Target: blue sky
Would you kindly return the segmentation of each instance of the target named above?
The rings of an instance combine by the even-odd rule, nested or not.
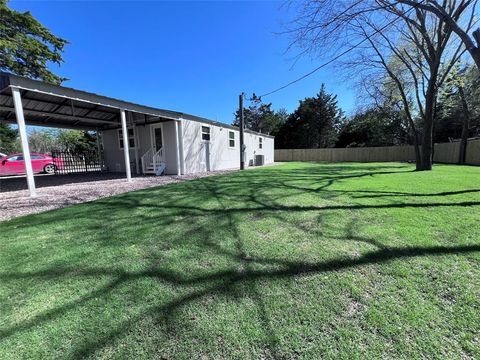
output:
[[[240,92],[261,94],[285,84],[318,66],[322,60],[306,58],[294,63],[294,52],[285,54],[289,41],[285,35],[278,35],[284,28],[283,24],[291,16],[280,2],[231,2],[89,1],[10,1],[10,7],[23,11],[29,10],[39,20],[57,35],[70,41],[64,55],[65,62],[59,69],[52,67],[57,73],[70,79],[63,85],[142,104],[189,113],[228,123],[232,122]],[[350,112],[354,105],[354,91],[338,77],[335,68],[329,67],[303,81],[265,99],[276,109],[283,107],[290,111],[295,109],[299,100],[317,93],[323,81],[328,91],[338,94],[339,103],[345,111]]]

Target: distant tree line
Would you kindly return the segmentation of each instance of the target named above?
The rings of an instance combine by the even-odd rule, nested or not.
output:
[[[340,125],[344,116],[342,111],[338,106],[336,96],[327,93],[324,85],[322,85],[319,92],[315,97],[311,97],[301,100],[297,109],[291,114],[283,108],[277,111],[272,110],[272,103],[264,103],[254,94],[251,99],[249,108],[244,109],[244,122],[247,129],[272,135],[276,137],[275,144],[276,148],[312,148],[331,147],[335,145],[337,140]],[[239,126],[239,113],[237,109],[233,125]]]
[[[18,137],[18,132],[7,124],[0,122],[0,152],[8,154],[17,151],[19,146]]]
[[[376,95],[369,95],[376,97],[374,102],[358,109],[350,116],[345,116],[344,111],[339,107],[336,95],[328,93],[324,85],[321,85],[319,93],[315,96],[300,100],[297,109],[290,113],[282,107],[279,111],[272,110],[272,103],[263,103],[257,96],[253,95],[249,105],[244,111],[245,128],[275,136],[275,148],[280,149],[325,148],[366,147],[402,145],[414,145],[416,135],[412,128],[398,93],[386,81],[378,85],[380,89]],[[439,93],[433,124],[433,142],[446,142],[480,136],[480,75],[474,66],[455,67],[451,76],[447,78]],[[422,132],[423,121],[420,116],[413,118],[416,131]],[[239,125],[239,114],[237,110],[234,125]]]
[[[97,148],[96,137],[96,132],[77,130],[53,129],[36,129],[28,133],[28,138],[30,151],[40,153],[49,153],[55,150],[75,153],[95,150]],[[17,130],[9,125],[4,123],[0,122],[0,152],[8,154],[22,151]]]

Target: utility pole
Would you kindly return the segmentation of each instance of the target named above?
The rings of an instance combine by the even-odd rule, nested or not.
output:
[[[244,93],[242,92],[239,97],[239,102],[240,128],[239,133],[240,131],[240,170],[244,170],[245,166],[245,155],[244,134],[244,109],[243,107]]]

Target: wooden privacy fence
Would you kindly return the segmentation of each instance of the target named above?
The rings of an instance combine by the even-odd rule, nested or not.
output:
[[[296,161],[314,161],[337,162],[400,162],[415,161],[415,154],[413,146],[391,146],[389,147],[374,147],[352,148],[305,149],[279,149],[275,150],[275,161],[281,162]],[[454,164],[458,162],[460,147],[460,142],[447,143],[435,144],[434,157],[434,162]],[[480,165],[480,139],[468,141],[466,163],[474,165]]]

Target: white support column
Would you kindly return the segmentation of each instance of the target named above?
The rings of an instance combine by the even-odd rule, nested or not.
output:
[[[32,165],[27,135],[22,103],[20,91],[17,87],[11,87],[12,93],[17,122],[19,130],[24,161],[27,178],[27,182],[31,198],[32,197],[36,197],[36,191]]]
[[[129,121],[132,127],[134,136],[135,148],[134,147],[135,162],[136,174],[138,175],[140,174],[139,157],[139,152],[138,154],[140,143],[138,139],[137,129],[136,124],[133,120],[133,115],[130,111],[129,113]]]
[[[174,124],[175,129],[176,149],[176,153],[177,171],[177,175],[180,176],[181,174],[181,168],[180,149],[180,137],[178,127],[178,121],[175,121]]]
[[[140,165],[139,157],[138,148],[140,144],[138,135],[137,133],[138,131],[135,123],[133,123],[134,138],[135,144],[135,150],[134,148],[135,153],[135,157],[136,171],[137,175],[140,175]]]
[[[179,136],[180,152],[180,160],[181,174],[184,175],[185,175],[186,171],[185,170],[185,161],[184,150],[183,131],[183,123],[181,119],[177,122]]]
[[[121,127],[122,125],[123,143],[124,151],[125,167],[126,171],[127,181],[130,182],[132,181],[131,174],[130,164],[129,145],[128,132],[126,122],[126,114],[124,109],[120,109]]]
[[[100,139],[101,136],[100,131],[97,127],[96,134],[96,139],[98,156],[100,171],[103,171],[103,167],[102,150]]]

